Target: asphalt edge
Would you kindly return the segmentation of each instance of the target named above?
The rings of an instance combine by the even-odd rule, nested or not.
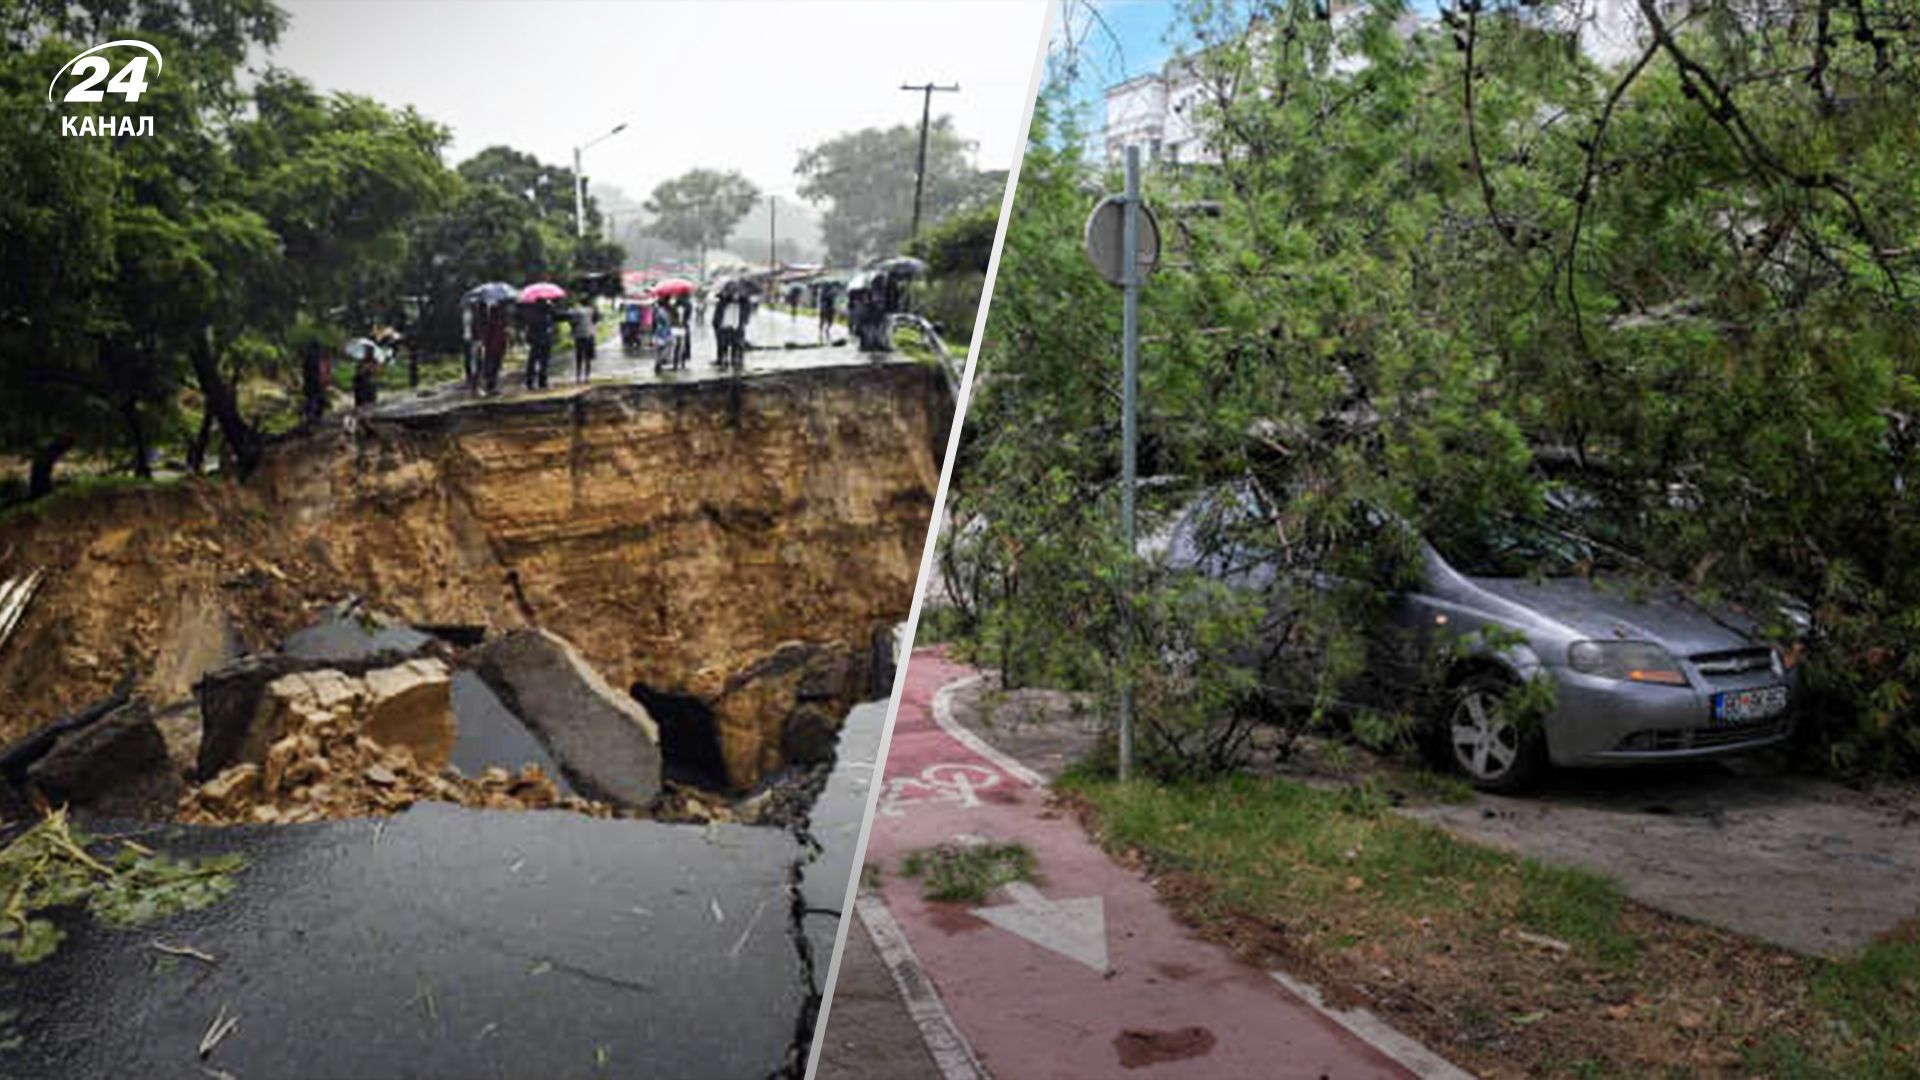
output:
[[[1422,1080],[1475,1080],[1473,1075],[1448,1061],[1421,1043],[1394,1028],[1365,1008],[1337,1009],[1329,1006],[1317,988],[1275,969],[1267,973],[1287,991],[1321,1014]]]
[[[856,913],[892,977],[912,1020],[919,1029],[922,1043],[944,1080],[989,1080],[990,1075],[975,1056],[964,1036],[960,1033],[902,931],[884,904],[876,897],[864,894],[855,902]]]

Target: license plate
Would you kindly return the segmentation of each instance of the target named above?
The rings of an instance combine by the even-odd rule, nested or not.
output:
[[[1783,686],[1772,686],[1740,691],[1719,693],[1713,697],[1713,714],[1716,721],[1732,723],[1762,719],[1776,715],[1786,709],[1788,696],[1787,688]]]

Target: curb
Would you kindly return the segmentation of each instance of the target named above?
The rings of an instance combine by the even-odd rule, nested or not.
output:
[[[944,1080],[989,1080],[990,1075],[977,1059],[962,1034],[958,1031],[932,983],[928,980],[902,930],[879,898],[864,894],[856,900],[855,911],[896,984],[910,1016],[920,1031],[922,1041]]]
[[[994,748],[954,719],[952,700],[953,695],[987,679],[984,674],[976,674],[944,685],[934,694],[931,705],[932,718],[944,732],[974,753],[991,762],[1002,771],[1031,787],[1042,788],[1047,785],[1044,777],[998,749]]]
[[[1473,1075],[1456,1066],[1422,1044],[1394,1028],[1366,1008],[1342,1010],[1329,1006],[1317,988],[1279,971],[1268,971],[1269,975],[1286,990],[1324,1016],[1423,1080],[1474,1080]]]

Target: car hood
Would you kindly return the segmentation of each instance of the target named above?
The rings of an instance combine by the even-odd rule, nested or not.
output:
[[[1475,577],[1466,579],[1480,589],[1597,640],[1631,640],[1658,643],[1680,657],[1751,647],[1757,644],[1755,623],[1736,613],[1703,605],[1672,585],[1647,589],[1625,580],[1597,582],[1581,578],[1530,579]]]

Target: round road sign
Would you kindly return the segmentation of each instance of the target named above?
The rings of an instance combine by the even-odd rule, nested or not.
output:
[[[1125,200],[1124,195],[1108,195],[1097,204],[1087,221],[1085,235],[1085,250],[1090,261],[1098,273],[1112,285],[1124,286],[1123,263]],[[1143,282],[1157,269],[1160,251],[1160,232],[1156,217],[1144,200],[1140,204],[1140,225],[1138,239],[1138,278]]]

